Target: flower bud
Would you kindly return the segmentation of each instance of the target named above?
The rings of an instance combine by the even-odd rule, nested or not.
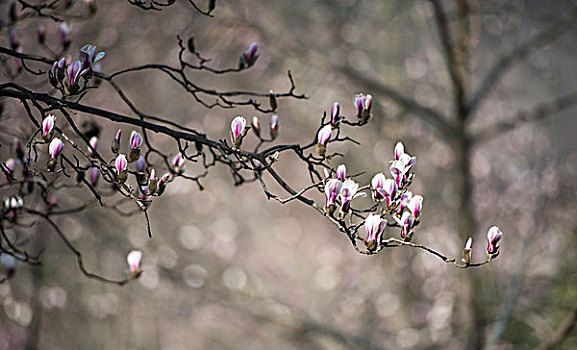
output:
[[[46,142],[52,138],[54,132],[55,122],[55,116],[51,114],[47,114],[49,115],[43,120],[42,125],[42,139]]]
[[[37,37],[38,43],[42,45],[43,44],[45,43],[46,34],[46,30],[44,26],[40,26],[37,30]]]
[[[119,129],[116,134],[111,145],[111,150],[114,154],[118,154],[120,146],[120,142],[122,130],[120,129]]]
[[[16,50],[20,47],[20,43],[18,39],[18,32],[17,28],[11,27],[13,28],[9,28],[8,33],[10,46],[12,50]]]
[[[96,136],[92,136],[90,140],[89,139],[89,143],[92,148],[93,149],[89,148],[88,149],[89,154],[91,157],[95,157],[95,154],[93,150],[92,149],[96,150],[97,149],[98,141],[98,137]]]
[[[252,43],[247,50],[248,51],[245,51],[241,57],[242,66],[244,67],[245,65],[249,67],[253,65],[255,63],[259,56],[257,53],[258,49],[258,44],[256,43]]]
[[[369,94],[365,96],[364,94],[357,94],[354,99],[354,104],[357,111],[357,116],[360,121],[364,123],[368,121],[371,115],[370,113],[372,105],[372,96]]]
[[[317,137],[318,141],[317,148],[317,153],[322,156],[324,156],[326,152],[326,146],[331,136],[331,127],[330,125],[326,125],[319,131]]]
[[[423,197],[419,195],[416,195],[412,197],[407,205],[407,209],[412,213],[415,219],[415,220],[419,220],[422,207]]]
[[[149,178],[148,183],[148,188],[149,194],[153,194],[157,192],[158,186],[158,179],[156,176],[155,169],[151,169]]]
[[[335,207],[335,201],[337,197],[340,193],[342,188],[342,182],[336,179],[329,179],[325,185],[325,189],[326,201],[325,210],[330,214],[334,213]]]
[[[70,28],[67,23],[64,22],[59,25],[57,30],[60,37],[62,47],[65,49],[69,48],[70,42],[69,34],[70,32]]]
[[[6,160],[4,164],[4,169],[7,175],[8,180],[10,181],[13,179],[14,171],[14,170],[16,163],[15,159],[11,158],[10,158]]]
[[[398,142],[395,147],[394,150],[394,152],[395,160],[399,160],[402,154],[404,154],[404,146],[402,142]]]
[[[341,118],[340,117],[340,113],[341,107],[339,102],[334,102],[332,107],[331,110],[331,124],[334,128],[337,125]]]
[[[186,161],[184,157],[181,153],[179,153],[173,157],[172,162],[172,170],[177,174],[181,174],[185,171]]]
[[[274,112],[277,108],[278,107],[276,95],[271,89],[269,92],[269,101],[271,109]]]
[[[260,124],[259,120],[257,116],[253,116],[253,117],[252,121],[251,126],[255,134],[260,137],[260,133],[261,129],[260,128]]]
[[[385,229],[387,224],[386,220],[381,218],[381,216],[373,214],[370,214],[365,220],[364,224],[367,235],[365,242],[367,247],[370,251],[375,251],[380,247],[382,235]]]
[[[246,120],[245,118],[241,116],[236,116],[231,123],[231,140],[235,148],[239,148],[242,142],[242,139],[244,135],[244,131],[246,126]]]
[[[342,164],[338,166],[336,172],[336,178],[340,180],[341,181],[345,181],[346,173],[346,166],[343,164]]]
[[[158,188],[157,193],[159,196],[162,195],[165,189],[169,179],[170,175],[169,173],[165,173],[158,181]]]
[[[382,173],[378,173],[372,178],[371,182],[371,186],[373,199],[375,201],[379,201],[385,198],[384,197],[384,196],[378,191],[383,189],[386,178],[384,174]]]
[[[141,273],[140,267],[142,260],[142,252],[137,250],[133,250],[128,253],[127,258],[127,262],[129,266],[130,274],[130,279],[135,279],[139,277]]]
[[[275,114],[271,116],[270,125],[270,135],[271,139],[275,140],[278,134],[278,115]]]
[[[469,237],[466,243],[463,251],[463,255],[462,262],[466,264],[468,264],[471,262],[472,258],[472,237]]]
[[[402,214],[401,221],[401,230],[400,234],[403,239],[407,241],[409,241],[411,237],[412,234],[411,229],[412,228],[414,223],[414,218],[413,216],[410,212],[406,211]]]
[[[487,253],[492,256],[496,257],[499,254],[500,250],[499,243],[502,238],[503,235],[500,229],[496,226],[493,226],[488,230],[487,237],[488,244],[487,249]]]
[[[54,138],[49,145],[49,154],[51,159],[55,158],[62,152],[64,145],[61,139],[59,138]]]
[[[100,174],[100,169],[97,167],[92,167],[90,170],[89,176],[91,185],[94,187],[98,184],[98,182]]]
[[[128,174],[128,162],[125,155],[123,154],[119,154],[116,159],[115,162],[117,180],[122,183],[126,181]]]

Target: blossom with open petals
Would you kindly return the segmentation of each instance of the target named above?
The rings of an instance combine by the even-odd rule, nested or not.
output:
[[[500,229],[496,226],[492,226],[488,231],[487,236],[488,245],[487,248],[487,253],[490,255],[497,256],[499,253],[499,243],[502,238],[503,235]]]
[[[416,162],[416,157],[411,157],[408,153],[404,153],[399,156],[399,159],[392,162],[390,168],[390,173],[395,179],[397,183],[398,187],[402,187],[407,180],[409,175],[412,168]]]
[[[371,181],[371,187],[373,200],[378,201],[383,199],[384,197],[379,191],[379,189],[383,189],[386,178],[384,174],[382,173],[379,173],[375,174]]]
[[[79,79],[81,75],[82,69],[82,63],[78,60],[76,60],[71,63],[68,66],[67,70],[68,78],[66,82],[67,83],[67,87],[69,92],[75,92],[78,88]]]
[[[369,94],[366,95],[362,94],[357,94],[354,99],[354,104],[357,111],[357,116],[361,121],[366,122],[371,116],[370,112],[372,107],[372,96]]]
[[[354,181],[349,179],[349,180],[344,181],[340,192],[339,197],[341,201],[341,214],[345,215],[349,212],[352,199],[366,195],[363,193],[357,193],[359,188],[359,184]]]
[[[396,182],[392,179],[386,179],[383,183],[382,187],[375,190],[380,194],[380,195],[384,197],[385,201],[386,207],[390,207],[397,194],[398,189],[397,186]]]
[[[91,45],[87,44],[79,50],[79,58],[82,64],[82,70],[87,70],[93,67],[91,66],[105,56],[105,52],[102,51],[96,54],[96,46]]]
[[[381,215],[370,214],[365,220],[364,224],[367,235],[365,242],[369,250],[373,250],[377,249],[380,244],[382,234],[386,227],[387,221],[379,216]]]
[[[325,189],[326,201],[325,209],[330,213],[334,212],[335,206],[335,202],[337,197],[340,193],[342,188],[342,182],[337,179],[329,179],[325,185]]]

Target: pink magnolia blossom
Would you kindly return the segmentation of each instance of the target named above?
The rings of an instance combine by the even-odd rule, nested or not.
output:
[[[408,153],[404,153],[399,156],[399,159],[392,162],[390,168],[391,175],[394,177],[397,183],[398,187],[402,187],[407,179],[410,172],[412,168],[416,162],[416,157],[411,157]]]
[[[317,137],[319,145],[320,144],[324,146],[326,146],[327,142],[330,140],[331,134],[331,127],[330,125],[326,125],[319,131]]]
[[[71,90],[74,90],[79,81],[80,76],[82,71],[82,63],[78,60],[74,61],[68,65],[67,71],[68,75],[68,80],[67,82]]]
[[[335,201],[337,197],[340,193],[342,188],[342,182],[336,179],[329,179],[325,185],[326,204],[325,207],[328,210],[334,210]]]
[[[503,235],[500,229],[496,226],[493,226],[488,230],[487,237],[488,244],[487,249],[487,253],[491,255],[497,256],[499,253],[499,243],[502,238]]]
[[[398,142],[395,147],[394,150],[394,152],[395,160],[399,160],[401,155],[404,154],[404,146],[402,142]]]
[[[43,120],[42,125],[42,137],[44,141],[48,141],[52,136],[54,131],[55,123],[55,116],[51,114],[47,114],[49,115]]]
[[[251,66],[255,63],[259,56],[257,53],[258,51],[258,44],[256,43],[252,43],[247,50],[243,53],[242,57],[245,64],[250,67]]]
[[[116,159],[115,163],[117,178],[120,182],[124,182],[126,180],[127,176],[128,168],[127,170],[128,164],[128,162],[125,154],[119,154]]]
[[[9,180],[11,180],[14,173],[14,170],[16,163],[15,159],[11,158],[10,158],[6,160],[4,164],[5,165],[5,169]]]
[[[257,116],[253,116],[251,125],[252,127],[252,129],[257,136],[260,136],[260,133],[261,129],[259,120]],[[271,121],[272,123],[272,119],[271,117]],[[271,131],[272,133],[272,130]]]
[[[111,145],[111,150],[114,154],[118,154],[120,147],[120,143],[122,131],[123,130],[119,129],[118,130],[116,133]]]
[[[88,44],[79,50],[79,58],[82,64],[82,70],[87,70],[91,68],[93,64],[100,60],[105,56],[105,52],[100,52],[96,55],[96,47],[92,45]]]
[[[379,189],[383,189],[386,178],[384,174],[382,173],[378,173],[372,178],[371,183],[372,194],[373,200],[378,201],[383,199],[384,197],[379,191]]]
[[[272,115],[270,122],[270,135],[272,139],[276,139],[276,138],[278,134],[278,115],[274,114],[275,115]]]
[[[463,252],[463,256],[462,260],[465,264],[469,264],[471,262],[472,258],[472,237],[469,237],[465,245]]]
[[[401,238],[406,239],[410,238],[410,235],[409,235],[414,223],[414,217],[410,212],[406,211],[402,214],[401,221]]]
[[[59,138],[54,138],[49,145],[49,151],[50,159],[54,159],[62,152],[64,145],[61,139]]]
[[[341,200],[341,214],[347,214],[350,209],[351,201],[355,198],[360,197],[366,195],[363,193],[358,193],[359,184],[354,181],[349,179],[349,180],[344,181],[340,192],[339,197]]]
[[[420,195],[416,195],[412,197],[407,205],[407,209],[411,212],[417,221],[420,217],[422,207],[423,197]]]
[[[143,138],[141,134],[140,133],[136,131],[132,131],[130,139],[131,149],[139,149],[141,146],[143,142]]]
[[[354,99],[354,104],[357,111],[357,117],[363,121],[367,121],[370,117],[370,113],[372,105],[372,96],[369,94],[366,95],[362,94],[357,94]]]
[[[346,166],[343,164],[342,164],[338,166],[336,172],[336,178],[341,181],[345,181],[346,173]]]
[[[396,196],[398,190],[396,182],[392,179],[386,179],[383,184],[382,188],[377,189],[377,191],[380,195],[384,197],[386,204],[387,207],[391,206],[392,203]]]
[[[247,122],[245,118],[241,116],[236,116],[231,123],[231,131],[232,141],[235,147],[239,147],[242,141],[243,134],[246,127]]]
[[[381,216],[373,214],[370,214],[365,220],[364,224],[367,235],[366,241],[367,248],[373,250],[379,247],[381,239],[382,234],[386,228],[387,222],[385,219],[381,218]]]
[[[341,107],[339,102],[334,102],[332,107],[331,110],[331,124],[332,126],[336,126],[340,120],[341,119],[340,115]]]

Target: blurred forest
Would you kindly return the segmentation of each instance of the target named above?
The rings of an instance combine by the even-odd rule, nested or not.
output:
[[[487,228],[498,224],[504,235],[499,258],[481,267],[459,269],[421,250],[405,247],[389,248],[374,256],[359,255],[334,225],[303,203],[268,200],[258,181],[236,186],[228,168],[216,167],[199,183],[178,178],[152,204],[148,212],[153,237],[149,239],[143,215],[123,215],[98,206],[54,219],[91,270],[115,279],[126,276],[125,254],[133,249],[143,250],[142,276],[122,287],[84,277],[72,252],[46,223],[11,228],[41,254],[41,266],[18,263],[14,275],[0,286],[0,349],[517,349],[577,349],[577,241],[575,196],[577,192],[577,2],[573,0],[543,1],[475,1],[463,0],[401,1],[321,0],[219,1],[209,17],[182,0],[155,12],[121,0],[94,0],[98,10],[89,18],[77,19],[87,1],[75,0],[64,16],[71,29],[70,54],[88,42],[107,52],[101,63],[104,73],[149,63],[178,64],[178,36],[185,39],[194,33],[196,49],[215,67],[237,66],[238,56],[253,42],[260,44],[257,64],[243,72],[216,76],[202,70],[194,75],[195,83],[224,90],[287,91],[287,71],[291,71],[298,92],[308,95],[306,100],[290,98],[278,100],[279,143],[305,143],[315,136],[320,118],[339,100],[345,114],[354,115],[353,97],[360,92],[373,94],[373,117],[367,127],[351,129],[348,135],[360,142],[334,145],[343,158],[331,160],[334,166],[346,162],[347,171],[366,184],[376,172],[387,172],[395,144],[401,140],[410,154],[417,157],[412,191],[424,196],[423,213],[413,240],[460,259],[466,239],[473,236],[473,258],[485,256]],[[229,138],[230,122],[235,115],[259,116],[265,126],[273,113],[261,113],[246,105],[230,109],[203,107],[163,73],[144,71],[123,75],[118,81],[138,109],[221,139]],[[47,45],[58,46],[57,21],[33,16],[16,24],[24,53],[55,58],[36,44],[37,27],[45,25]],[[15,132],[26,130],[25,108],[15,98],[3,97],[0,161],[10,157]],[[104,84],[86,95],[82,103],[127,115],[135,115],[109,84]],[[298,189],[308,186],[307,165],[289,154],[282,154],[276,168]],[[0,84],[11,82],[43,92],[29,73],[11,75],[14,56],[0,50]],[[9,0],[0,0],[0,47],[9,48]],[[91,195],[64,188],[58,195],[58,207],[74,207]],[[113,140],[118,124],[94,119],[102,129],[101,140]],[[14,194],[1,173],[0,198]],[[160,148],[169,141],[153,133],[150,140]],[[209,1],[197,0],[195,5],[206,10]],[[324,204],[321,191],[312,197]]]

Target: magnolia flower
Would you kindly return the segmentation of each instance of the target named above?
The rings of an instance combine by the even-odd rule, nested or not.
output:
[[[337,197],[340,193],[343,185],[342,182],[337,179],[329,179],[325,185],[326,205],[325,204],[326,211],[330,213],[334,212],[335,205],[335,201]]]
[[[384,174],[382,173],[378,173],[372,178],[371,183],[372,194],[373,200],[377,201],[381,200],[385,197],[384,196],[380,194],[379,189],[383,189],[386,178]]]
[[[49,151],[50,159],[54,159],[62,152],[64,145],[61,139],[59,138],[54,138],[49,145]]]
[[[168,182],[170,175],[169,173],[165,173],[158,181],[158,185],[157,194],[160,195],[163,193],[166,187],[166,185]]]
[[[13,27],[8,30],[9,40],[10,45],[12,50],[16,50],[19,48],[20,44],[19,40],[18,39],[18,29]]]
[[[96,155],[92,149],[96,150],[97,149],[98,141],[98,137],[96,136],[92,136],[90,140],[89,139],[89,143],[92,148],[88,148],[89,155],[93,157]]]
[[[51,139],[53,135],[55,123],[55,116],[51,114],[47,114],[49,115],[43,120],[42,125],[42,137],[44,141],[47,141]]]
[[[100,174],[100,171],[98,167],[92,167],[89,174],[90,182],[92,186],[96,186],[98,182]]]
[[[372,105],[372,96],[369,94],[365,95],[361,94],[357,94],[354,99],[354,104],[357,111],[357,117],[364,122],[368,121],[370,117],[370,112]]]
[[[82,72],[82,64],[79,60],[75,60],[75,61],[68,65],[67,71],[68,75],[68,81],[67,79],[68,88],[71,92],[75,91],[78,87],[77,85],[79,81],[81,70]]]
[[[131,149],[139,149],[143,142],[143,138],[141,134],[139,132],[133,131],[132,131],[130,139]]]
[[[6,160],[4,164],[5,166],[5,170],[7,174],[8,180],[11,180],[14,172],[14,168],[16,163],[15,159],[11,158],[10,158]]]
[[[410,191],[406,191],[401,194],[401,195],[398,208],[397,213],[398,214],[402,213],[403,210],[408,204],[412,198],[412,192]]]
[[[246,65],[250,67],[251,66],[255,63],[259,56],[257,53],[258,49],[258,44],[256,43],[252,43],[247,50],[243,54],[241,58],[242,66]]]
[[[64,78],[66,66],[66,60],[64,57],[59,60],[54,62],[50,71],[49,72],[49,77],[50,81],[53,86],[57,86],[57,83],[62,81]]]
[[[341,200],[341,214],[346,215],[350,209],[352,199],[366,195],[363,193],[358,193],[359,184],[354,181],[349,179],[349,180],[344,181],[340,192],[339,197]]]
[[[416,220],[420,220],[419,219],[422,207],[423,197],[420,195],[414,195],[410,200],[407,205],[407,209],[411,212]]]
[[[395,179],[399,187],[402,187],[407,179],[410,172],[412,168],[416,162],[416,158],[404,153],[399,156],[399,159],[392,162],[390,167],[390,171],[392,175]]]
[[[121,135],[122,131],[123,130],[119,129],[116,134],[111,146],[111,151],[115,154],[119,153]]]
[[[240,145],[242,141],[243,135],[244,137],[244,131],[246,127],[246,123],[247,123],[245,118],[241,116],[236,116],[231,123],[231,138],[234,146],[238,148]]]
[[[116,159],[115,161],[116,173],[117,178],[119,182],[123,182],[127,179],[128,171],[128,162],[126,156],[123,154],[119,154]]]
[[[472,237],[469,237],[465,245],[463,252],[463,256],[462,260],[465,264],[469,264],[471,262],[472,258]]]
[[[130,279],[134,279],[138,277],[140,274],[140,267],[142,259],[142,252],[137,250],[133,250],[128,253],[127,258],[127,262],[129,266],[130,274]]]
[[[157,192],[158,186],[158,179],[156,176],[155,169],[151,169],[149,178],[148,183],[148,188],[149,194],[153,194]]]
[[[377,189],[376,191],[382,196],[383,196],[386,202],[386,207],[390,207],[392,203],[396,196],[398,190],[396,182],[392,179],[386,179],[383,183],[382,187]]]
[[[276,139],[278,132],[278,115],[275,114],[271,116],[270,125],[270,135],[273,140]]]
[[[70,28],[67,23],[64,22],[59,25],[57,30],[60,37],[61,43],[64,48],[67,48],[70,44],[70,37],[69,39]]]
[[[383,233],[387,225],[387,221],[380,216],[374,214],[370,214],[365,220],[364,224],[367,235],[366,242],[365,240],[366,245],[369,250],[373,250],[377,249],[380,245],[382,233]]]
[[[336,126],[340,120],[340,113],[341,107],[339,102],[334,102],[332,107],[331,110],[331,124],[332,126]]]
[[[317,136],[318,142],[317,147],[317,151],[319,155],[324,156],[326,152],[326,146],[331,136],[331,125],[327,125],[320,129]]]
[[[410,235],[414,222],[414,217],[410,212],[406,211],[402,214],[401,221],[401,238],[402,238],[406,240],[410,240],[411,235]]]
[[[182,174],[184,172],[186,165],[186,161],[184,157],[180,152],[173,157],[172,162],[172,168],[174,172],[178,174]]]
[[[327,170],[329,169],[323,168],[323,171],[325,179],[328,179],[330,176],[330,172]]]
[[[257,116],[253,116],[251,125],[253,130],[256,135],[260,137],[260,124],[259,120]],[[271,117],[271,121],[272,123],[272,119]],[[272,129],[271,132],[272,134]]]
[[[487,236],[488,245],[487,248],[487,252],[489,255],[496,256],[499,254],[499,243],[502,238],[503,235],[500,229],[496,226],[492,226],[488,231]]]
[[[79,58],[82,63],[82,70],[86,70],[92,67],[92,65],[101,59],[105,56],[105,52],[100,52],[96,55],[96,47],[92,45],[88,44],[79,50]]]
[[[343,164],[342,164],[337,167],[336,174],[337,179],[338,179],[341,181],[345,181],[346,173],[346,166]]]
[[[402,142],[398,142],[395,147],[394,150],[394,152],[395,160],[399,160],[401,155],[404,154],[404,146]]]

